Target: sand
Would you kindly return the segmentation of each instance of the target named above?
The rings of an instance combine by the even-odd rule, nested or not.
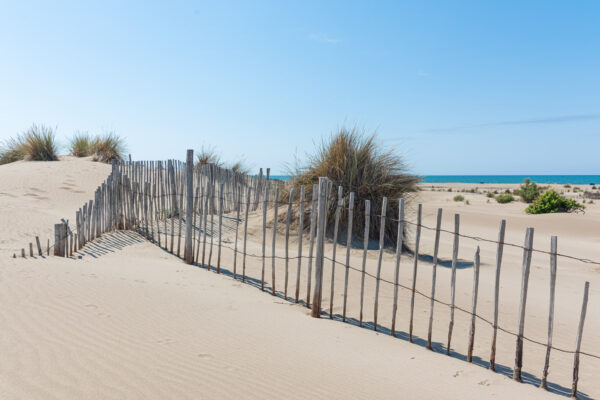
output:
[[[550,398],[556,395],[537,389],[546,349],[525,345],[524,385],[508,379],[514,358],[514,337],[499,335],[497,361],[501,373],[488,372],[490,327],[478,322],[474,365],[464,362],[469,316],[457,313],[452,357],[444,356],[448,319],[447,307],[436,305],[433,353],[425,348],[429,301],[417,296],[415,311],[415,345],[406,340],[410,292],[401,290],[398,314],[398,339],[389,335],[392,289],[382,284],[380,299],[380,332],[357,327],[360,273],[350,272],[349,323],[324,318],[312,319],[306,306],[259,291],[260,259],[248,258],[249,284],[231,279],[232,253],[224,249],[222,275],[189,265],[130,232],[117,232],[87,246],[80,259],[40,258],[10,258],[39,234],[44,242],[60,218],[73,218],[75,211],[111,171],[107,165],[66,157],[55,163],[20,162],[0,167],[0,324],[0,399],[165,398],[448,398]],[[437,207],[444,207],[444,228],[451,229],[453,212],[460,212],[462,232],[495,239],[500,218],[507,218],[507,241],[522,244],[526,225],[536,228],[535,247],[548,249],[550,233],[559,235],[559,251],[598,260],[600,209],[590,206],[585,215],[526,216],[521,203],[502,205],[487,203],[484,194],[465,194],[471,205],[452,202],[453,193],[424,191],[418,195],[424,206],[424,223],[433,226]],[[598,298],[599,267],[560,259],[554,344],[572,350],[584,280],[590,280],[592,289],[582,350],[600,354]],[[548,306],[548,255],[534,256],[525,330],[527,335],[545,342]],[[501,325],[515,331],[522,254],[516,248],[506,252],[502,275]],[[483,244],[479,307],[482,315],[490,316],[494,245]],[[554,393],[566,394],[570,386],[572,355],[553,354],[549,380]],[[600,396],[600,385],[594,378],[600,367],[599,362],[582,358],[580,390],[592,399]],[[463,268],[457,274],[457,305],[469,308],[473,268]],[[420,260],[417,288],[428,293],[430,289],[431,264]],[[448,299],[449,268],[438,268],[438,295],[443,301]],[[337,266],[335,281],[334,314],[340,315],[343,271]],[[400,283],[411,285],[413,258],[403,254]],[[259,255],[258,227],[259,215],[253,215],[249,222],[253,228],[248,250]],[[463,239],[460,256],[466,264],[471,259],[476,242]],[[385,253],[382,277],[392,278],[393,253]],[[440,255],[448,259],[451,249],[451,235],[443,235]],[[423,231],[422,250],[430,254],[434,235]],[[365,304],[365,322],[372,321],[373,306],[371,297]],[[295,288],[296,262],[290,262],[290,293]],[[282,290],[283,263],[277,261],[277,290]],[[375,271],[377,254],[370,251],[367,271]],[[361,250],[353,249],[351,264],[360,266]],[[327,262],[325,288],[331,284],[331,266]],[[365,293],[372,293],[373,281],[368,279]],[[324,307],[329,307],[329,293],[325,290]],[[303,263],[301,285],[305,280],[306,267]],[[337,254],[346,254],[343,245]]]

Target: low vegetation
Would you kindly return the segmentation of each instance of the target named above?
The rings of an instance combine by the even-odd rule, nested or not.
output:
[[[52,161],[57,160],[57,147],[54,129],[43,125],[37,125],[35,124],[24,133],[14,138],[10,138],[0,146],[0,164],[4,164],[20,160],[41,161]]]
[[[328,227],[333,227],[335,215],[337,186],[343,186],[344,204],[348,205],[349,192],[354,192],[356,197],[355,201],[353,231],[358,238],[364,236],[365,214],[365,199],[371,202],[371,219],[369,237],[374,239],[378,237],[380,218],[373,217],[381,213],[382,197],[388,197],[387,218],[385,232],[386,241],[393,243],[397,236],[399,214],[397,200],[403,198],[410,201],[410,194],[416,191],[419,178],[409,173],[403,157],[377,141],[375,134],[367,135],[355,129],[342,128],[327,139],[323,140],[314,153],[308,156],[307,165],[295,167],[290,173],[292,177],[291,184],[295,189],[296,197],[300,191],[300,186],[305,185],[306,199],[312,199],[313,184],[318,183],[319,177],[328,177],[332,184],[332,191],[328,205]],[[347,227],[347,211],[344,207],[340,220],[340,231],[344,232]],[[303,226],[308,228],[308,219]]]
[[[76,157],[86,157],[91,155],[92,153],[91,147],[92,143],[92,139],[88,133],[76,133],[71,139],[69,145],[69,154]]]
[[[527,203],[532,203],[535,199],[539,197],[541,193],[541,189],[535,182],[531,182],[530,178],[526,178],[523,185],[521,185],[519,189],[515,190],[513,193],[520,196],[521,200]]]
[[[497,195],[495,198],[497,202],[503,204],[512,202],[515,200],[513,195],[511,194],[500,194],[502,195]]]
[[[460,195],[457,195],[453,197],[453,201],[457,202],[464,201],[464,196]]]
[[[124,160],[126,149],[124,139],[112,132],[110,132],[102,136],[94,138],[91,142],[90,149],[93,156],[93,160],[107,163],[118,162]]]
[[[526,208],[526,212],[530,214],[542,214],[546,213],[569,212],[582,210],[586,207],[575,200],[567,198],[550,189],[541,195],[531,204]]]

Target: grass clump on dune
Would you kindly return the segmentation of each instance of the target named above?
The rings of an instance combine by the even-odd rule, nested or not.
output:
[[[503,204],[512,202],[515,200],[513,195],[511,194],[502,194],[495,197],[495,198],[497,202]]]
[[[221,167],[223,164],[221,157],[214,148],[210,147],[206,148],[203,146],[200,151],[197,152],[196,157],[196,166],[211,164]]]
[[[124,139],[112,132],[110,132],[103,136],[94,138],[90,143],[90,148],[94,161],[109,163],[122,161],[125,157],[126,148]]]
[[[92,139],[88,133],[76,133],[70,141],[69,148],[69,154],[76,157],[86,157],[91,155]]]
[[[410,193],[415,192],[420,178],[409,174],[403,158],[392,149],[387,149],[377,142],[374,134],[366,135],[355,129],[350,130],[343,128],[318,145],[315,153],[309,156],[307,164],[292,171],[291,185],[295,188],[295,196],[299,196],[300,186],[305,185],[306,199],[312,199],[313,184],[318,183],[319,177],[328,177],[333,185],[328,200],[327,230],[333,230],[337,200],[337,187],[342,186],[345,206],[341,212],[339,232],[345,232],[347,228],[347,212],[349,193],[355,192],[353,232],[358,239],[364,236],[365,215],[365,200],[371,200],[371,219],[369,237],[375,239],[379,237],[380,222],[381,206],[383,197],[388,197],[387,217],[385,231],[385,238],[388,243],[394,243],[397,237],[398,221],[398,199],[407,197]],[[308,214],[304,226],[309,229]]]
[[[44,125],[37,125],[35,124],[24,133],[15,138],[11,138],[4,142],[0,149],[0,164],[4,164],[20,160],[39,161],[52,161],[57,160],[57,147],[54,130]]]
[[[457,202],[464,201],[464,196],[460,195],[456,195],[455,197],[454,195],[453,201]]]
[[[5,141],[0,148],[0,165],[10,163],[24,159],[26,155],[21,143],[20,137],[15,138],[10,138]]]

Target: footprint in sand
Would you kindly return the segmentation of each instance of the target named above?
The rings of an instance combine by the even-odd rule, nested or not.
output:
[[[205,353],[201,353],[197,355],[199,356],[198,357],[202,359],[209,360],[213,359],[214,357],[210,354]]]
[[[463,372],[462,370],[458,370],[453,376],[453,377],[457,377],[461,375]]]
[[[490,382],[488,380],[484,380],[478,383],[480,385],[486,386],[490,386]]]

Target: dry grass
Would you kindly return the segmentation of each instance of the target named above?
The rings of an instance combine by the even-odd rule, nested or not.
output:
[[[87,132],[77,132],[70,141],[69,146],[69,154],[76,157],[86,157],[91,155],[92,153],[91,149],[92,139]]]
[[[379,237],[381,206],[383,197],[388,197],[387,218],[385,229],[385,238],[388,243],[396,243],[398,224],[394,219],[399,219],[398,200],[402,198],[409,199],[411,193],[416,191],[416,185],[420,179],[410,174],[402,156],[396,153],[394,149],[385,149],[376,139],[376,135],[365,135],[355,128],[351,130],[342,128],[318,146],[315,153],[309,157],[307,165],[292,171],[293,178],[291,184],[298,196],[300,186],[305,185],[306,199],[312,199],[313,184],[318,183],[318,177],[328,177],[333,184],[328,203],[328,229],[333,230],[337,200],[337,186],[343,186],[344,204],[348,206],[349,193],[354,191],[356,196],[354,212],[353,233],[355,238],[364,238],[365,210],[365,200],[371,200],[371,219],[369,237],[375,239]],[[345,232],[347,228],[347,211],[344,207],[340,220],[340,232]],[[307,219],[304,225],[310,226]]]
[[[124,159],[126,150],[125,140],[113,132],[110,132],[102,136],[94,138],[90,143],[90,148],[94,161],[98,161],[107,163],[118,162]]]
[[[223,164],[221,157],[215,149],[211,147],[205,147],[203,146],[200,151],[197,152],[196,157],[196,166],[202,165],[211,164],[221,167]]]
[[[54,129],[43,125],[34,125],[23,134],[19,135],[15,138],[11,138],[4,142],[0,149],[0,164],[4,164],[20,160],[41,161],[52,161],[57,160],[57,146],[55,136]]]

